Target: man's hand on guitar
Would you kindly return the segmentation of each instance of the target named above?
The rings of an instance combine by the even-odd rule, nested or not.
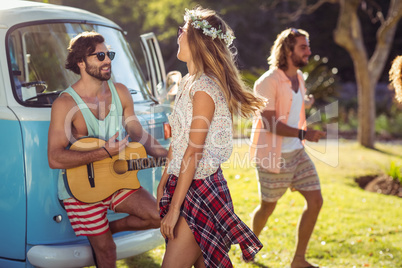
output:
[[[71,195],[81,202],[90,203],[98,202],[108,197],[120,189],[137,189],[141,186],[137,176],[138,171],[154,167],[164,166],[167,160],[167,157],[153,158],[149,158],[143,144],[136,142],[130,142],[127,147],[128,136],[120,141],[116,141],[117,134],[106,142],[97,138],[88,137],[80,139],[73,143],[69,149],[75,151],[111,150],[107,157],[98,160],[91,163],[66,169],[64,176],[64,181],[67,188]],[[161,197],[164,192],[160,192],[159,195]],[[166,184],[167,173],[164,180]],[[113,153],[113,157],[108,156]]]
[[[106,142],[104,146],[111,156],[115,155],[122,151],[128,144],[129,143],[128,141],[129,135],[126,135],[126,137],[119,141],[117,139],[118,135],[119,137],[119,132],[118,132],[113,136]]]

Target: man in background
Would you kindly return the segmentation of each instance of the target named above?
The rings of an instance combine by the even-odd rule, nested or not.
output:
[[[251,157],[255,159],[259,183],[260,199],[260,205],[255,209],[252,221],[252,230],[258,236],[264,227],[269,217],[273,212],[278,201],[289,187],[292,191],[299,191],[306,200],[306,206],[301,216],[298,226],[296,249],[290,268],[297,268],[316,267],[309,263],[305,258],[307,246],[323,203],[320,186],[320,182],[314,165],[304,149],[304,140],[317,142],[327,134],[321,131],[311,130],[306,130],[305,102],[310,107],[314,101],[312,96],[307,97],[303,77],[300,68],[306,65],[311,54],[308,33],[303,30],[290,28],[279,34],[271,50],[271,54],[268,60],[271,68],[255,82],[254,89],[255,93],[268,99],[268,104],[261,112],[261,116],[253,123]]]

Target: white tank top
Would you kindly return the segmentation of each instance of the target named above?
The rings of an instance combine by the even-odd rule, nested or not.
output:
[[[290,111],[289,116],[287,121],[287,125],[293,128],[298,128],[298,126],[300,118],[300,112],[302,108],[302,105],[303,99],[301,95],[301,91],[300,88],[299,88],[297,93],[292,90],[292,102]],[[282,143],[281,152],[284,153],[291,152],[298,149],[302,149],[303,147],[302,143],[298,137],[284,137],[282,141]]]

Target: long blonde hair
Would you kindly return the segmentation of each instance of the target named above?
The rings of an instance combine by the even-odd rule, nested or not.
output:
[[[303,36],[309,39],[309,34],[305,31],[301,29],[290,28],[285,30],[278,34],[273,46],[272,46],[270,55],[267,60],[271,68],[278,68],[284,71],[288,70],[288,64],[286,59],[286,55],[290,52],[293,52],[295,46],[297,42],[296,38],[302,36]]]
[[[195,81],[204,73],[212,79],[214,79],[222,89],[232,115],[237,114],[244,117],[249,117],[265,106],[265,99],[255,96],[246,86],[242,80],[234,61],[236,53],[233,46],[228,47],[224,39],[216,38],[203,34],[202,29],[197,29],[191,26],[191,18],[187,21],[188,25],[187,32],[188,42],[196,71]],[[198,17],[202,20],[206,20],[213,28],[222,30],[222,33],[233,34],[232,30],[215,11],[198,6],[194,9]]]
[[[391,85],[394,87],[395,91],[395,97],[397,101],[402,103],[402,56],[397,56],[393,61],[389,73],[389,78],[391,82]]]

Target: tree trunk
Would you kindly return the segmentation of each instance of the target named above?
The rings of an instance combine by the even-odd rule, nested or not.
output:
[[[337,27],[334,33],[334,39],[337,44],[345,48],[349,53],[352,58],[354,65],[357,86],[358,94],[358,119],[359,123],[358,128],[358,140],[361,145],[370,148],[374,148],[375,134],[374,130],[375,116],[375,98],[374,91],[375,85],[370,77],[368,66],[368,58],[365,46],[364,45],[360,22],[357,14],[357,10],[360,4],[361,0],[340,0],[340,7],[341,7],[338,19]]]
[[[359,66],[364,64],[354,61],[355,70],[358,95],[358,141],[362,146],[369,148],[374,148],[375,136],[375,120],[376,116],[375,93],[375,89],[377,82],[373,83],[368,71],[367,65],[363,66]]]

